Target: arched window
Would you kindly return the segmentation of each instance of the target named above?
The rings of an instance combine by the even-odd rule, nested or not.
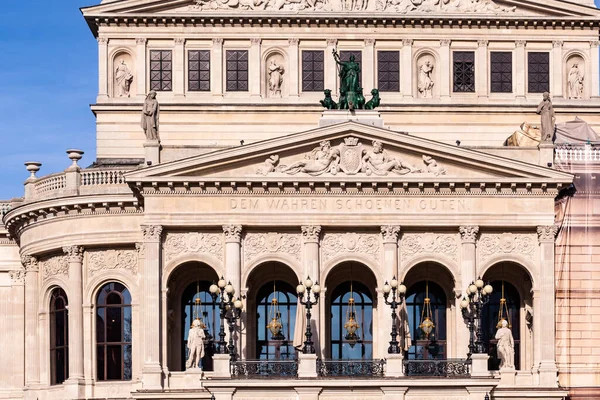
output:
[[[505,281],[493,281],[491,284],[494,290],[490,296],[490,300],[487,306],[483,308],[482,312],[483,340],[484,345],[490,357],[488,361],[489,370],[498,370],[500,361],[497,356],[495,333],[496,335],[500,306],[500,299],[502,298],[503,284],[504,286],[504,296],[508,310],[510,328],[512,332],[514,343],[515,357],[514,361],[516,370],[520,369],[520,305],[521,301],[517,289],[511,284]],[[506,318],[505,309],[502,316]]]
[[[330,335],[330,353],[332,359],[372,359],[373,355],[373,302],[371,293],[365,285],[359,282],[353,282],[347,281],[337,286],[332,294],[332,301],[330,309],[331,316]],[[354,300],[356,319],[359,325],[357,332],[360,340],[355,343],[349,341],[345,338],[346,334],[344,327],[347,317],[349,300],[352,296]]]
[[[285,282],[277,280],[275,282],[276,293],[274,287],[273,281],[262,286],[257,295],[256,327],[257,331],[256,336],[257,340],[256,345],[256,355],[258,359],[296,359],[296,354],[293,344],[293,337],[295,328],[297,307],[297,297],[293,286]],[[281,315],[280,320],[282,325],[281,338],[274,337],[267,327],[272,317],[272,309],[271,300],[275,297],[278,302],[278,308]]]
[[[438,285],[430,281],[422,281],[411,286],[407,292],[406,300],[406,305],[412,342],[412,344],[408,351],[408,359],[430,359],[434,358],[441,359],[446,358],[446,317],[447,303],[446,296],[442,288]],[[432,333],[428,338],[419,327],[423,313],[424,301],[426,297],[426,292],[428,292],[432,316],[435,327]]]
[[[96,306],[97,310],[96,323],[97,358],[97,380],[131,380],[132,376],[132,325],[131,296],[129,291],[122,283],[111,282],[101,288],[97,296]]]
[[[205,353],[202,362],[202,369],[206,371],[213,371],[212,357],[215,351],[215,342],[219,340],[220,320],[220,312],[217,304],[214,303],[209,291],[209,288],[212,283],[207,281],[200,281],[189,284],[183,293],[182,300],[181,321],[183,321],[184,327],[182,331],[183,338],[182,339],[183,345],[181,349],[182,353],[181,371],[185,370],[185,364],[188,355],[187,342],[189,331],[194,319],[199,316],[205,324]],[[199,310],[195,311],[196,301],[199,297],[200,301]]]
[[[51,384],[62,384],[68,377],[68,311],[67,309],[68,303],[66,294],[62,288],[57,288],[52,291],[50,302],[50,352],[51,374]]]

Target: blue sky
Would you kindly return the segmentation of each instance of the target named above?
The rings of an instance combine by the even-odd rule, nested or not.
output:
[[[80,7],[96,4],[100,0],[3,0],[0,22],[0,200],[23,196],[23,182],[28,176],[23,163],[27,161],[39,161],[43,163],[40,176],[64,170],[69,164],[65,149],[78,148],[86,151],[80,165],[87,166],[95,160],[95,119],[88,105],[95,102],[97,91],[97,44],[80,13]],[[600,0],[596,0],[596,5],[600,7]]]

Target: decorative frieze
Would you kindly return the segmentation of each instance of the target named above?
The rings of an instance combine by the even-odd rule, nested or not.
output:
[[[167,262],[179,256],[190,254],[208,254],[217,259],[223,262],[223,238],[221,234],[217,233],[183,232],[168,232],[163,247],[165,259]]]
[[[456,261],[458,260],[458,252],[459,244],[457,235],[453,234],[446,234],[426,233],[422,234],[410,233],[405,233],[402,238],[401,243],[401,256],[402,260],[405,260],[421,254],[429,254],[433,255],[438,254],[444,255]]]
[[[61,255],[59,256],[53,256],[39,262],[40,268],[43,274],[44,279],[47,279],[56,276],[62,275],[68,277],[69,275],[69,255]],[[83,257],[83,252],[78,253]],[[74,247],[79,247],[77,246],[71,246]]]
[[[240,243],[241,240],[242,226],[240,225],[225,225],[224,224],[223,229],[226,244],[227,243],[233,242]]]
[[[161,236],[163,228],[164,227],[157,225],[153,226],[155,225],[150,226],[149,225],[145,226],[142,226],[142,230],[144,239],[144,241],[154,241],[152,242],[160,241]]]
[[[482,263],[486,261],[494,255],[503,254],[517,254],[525,257],[528,259],[533,259],[534,257],[536,245],[534,236],[530,234],[523,234],[503,233],[501,234],[483,234],[477,244],[477,249],[479,257],[479,262]]]
[[[9,271],[9,276],[13,285],[16,284],[24,284],[25,280],[25,271],[26,270],[23,269],[19,270],[13,270]]]
[[[38,272],[39,270],[39,266],[38,259],[34,256],[23,254],[25,255],[21,255],[21,259],[22,265],[23,265],[26,272]]]
[[[321,226],[313,225],[309,225],[307,226],[301,226],[302,238],[305,243],[310,242],[318,242],[321,230]]]
[[[263,254],[286,254],[297,260],[301,260],[301,240],[299,234],[279,233],[272,232],[268,233],[247,233],[244,239],[243,249],[244,255],[244,260],[247,262]]]
[[[326,233],[323,238],[322,245],[322,250],[323,260],[327,261],[337,256],[345,253],[358,254],[372,258],[374,261],[378,261],[381,245],[381,235],[373,233],[366,233],[362,234],[348,232],[350,233]]]
[[[87,256],[87,269],[89,272],[90,276],[105,270],[127,270],[133,274],[138,274],[138,250],[93,250],[86,252]]]
[[[475,243],[479,231],[479,227],[477,226],[460,226],[459,229],[459,234],[460,232],[462,242],[464,242]]]
[[[549,225],[545,226],[539,226],[537,227],[537,231],[538,239],[540,243],[547,242],[554,242],[556,236],[558,232],[558,226],[554,225]]]
[[[383,225],[385,226],[381,226],[381,232],[383,240],[383,243],[397,243],[399,232],[400,234],[401,227],[398,225]]]

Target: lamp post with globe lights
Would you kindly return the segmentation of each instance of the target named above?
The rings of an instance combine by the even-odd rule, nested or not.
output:
[[[306,328],[304,345],[302,351],[303,354],[315,354],[315,348],[312,341],[311,320],[311,308],[318,303],[320,290],[321,290],[320,286],[317,282],[313,282],[309,276],[304,281],[299,283],[296,289],[298,294],[298,298],[301,304],[305,306],[306,310],[306,318],[307,324]],[[311,291],[313,295],[311,299]]]
[[[385,303],[391,306],[392,312],[392,317],[391,340],[388,349],[388,354],[399,354],[400,350],[399,343],[397,339],[398,334],[397,327],[397,316],[396,311],[397,307],[403,304],[407,288],[404,284],[398,282],[395,275],[389,283],[386,281],[383,287],[383,292]],[[391,302],[389,299],[391,292]]]
[[[467,298],[464,297],[460,303],[463,318],[467,324],[470,332],[469,349],[468,357],[475,354],[485,353],[482,340],[483,332],[481,319],[483,306],[489,303],[490,295],[493,291],[492,285],[487,284],[479,277],[476,281],[471,283],[466,290]]]
[[[217,304],[220,311],[220,322],[219,339],[217,349],[217,354],[225,354],[229,353],[232,358],[235,358],[235,349],[233,343],[233,324],[240,316],[243,303],[238,299],[234,301],[235,289],[231,283],[226,281],[223,276],[222,276],[217,283],[210,286],[209,291],[214,302],[217,303],[217,297],[219,297],[219,301]],[[230,333],[229,347],[225,339],[226,335],[225,330],[225,319],[227,319]]]
[[[235,323],[241,316],[241,312],[243,308],[243,302],[238,298],[235,300],[230,302],[226,313],[226,317],[229,328],[229,336],[228,351],[232,361],[237,361],[237,354],[234,343],[234,333]]]

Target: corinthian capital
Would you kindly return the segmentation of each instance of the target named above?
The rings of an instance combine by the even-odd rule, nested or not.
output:
[[[311,242],[318,242],[321,230],[321,226],[315,225],[304,225],[306,226],[301,226],[301,230],[304,243]]]
[[[146,226],[142,226],[142,230],[144,239],[144,241],[160,241],[161,236],[163,229],[163,227],[159,225],[144,225]]]
[[[552,244],[555,240],[556,235],[558,232],[558,226],[554,225],[548,225],[546,226],[538,226],[537,229],[538,239],[540,243],[547,242],[552,242]]]
[[[39,271],[39,267],[37,257],[25,254],[21,256],[21,261],[24,267],[26,272],[37,272]]]
[[[460,226],[459,228],[459,232],[461,236],[462,242],[467,243],[475,243],[479,230],[479,226]]]
[[[399,232],[400,234],[401,227],[398,225],[383,225],[385,226],[381,226],[381,231],[383,239],[383,243],[397,243]]]
[[[68,255],[69,261],[70,262],[79,262],[79,263],[83,262],[83,256],[84,248],[80,246],[64,246],[63,248],[63,252]]]
[[[228,243],[238,243],[241,241],[242,227],[241,225],[225,225],[223,226],[223,230],[225,237],[225,242]]]

